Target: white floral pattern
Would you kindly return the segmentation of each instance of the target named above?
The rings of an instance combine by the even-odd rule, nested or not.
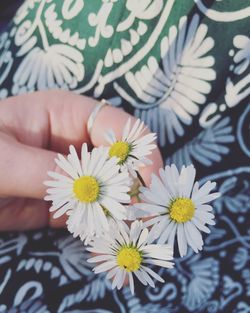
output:
[[[50,89],[58,87],[63,88],[72,89],[77,86],[77,83],[83,79],[84,75],[83,57],[79,51],[74,48],[67,45],[56,45],[56,44],[49,47],[46,51],[38,47],[33,48],[25,57],[17,70],[13,78],[14,84],[12,90],[15,95],[23,87],[25,87],[27,91],[31,91],[36,88],[39,90]]]
[[[211,258],[200,260],[196,256],[191,260],[190,269],[193,275],[191,280],[187,286],[187,291],[183,299],[185,306],[191,310],[196,310],[209,299],[215,290],[218,285],[219,270],[218,263],[219,262]]]
[[[11,42],[7,33],[5,31],[0,38],[0,82],[0,87],[1,85],[7,77],[11,69],[12,65],[14,61],[13,58],[11,50],[10,52],[9,50]]]
[[[115,83],[116,91],[136,108],[135,115],[145,121],[151,128],[155,132],[159,133],[159,140],[162,147],[166,142],[166,135],[170,143],[174,143],[177,136],[184,136],[184,129],[183,125],[190,125],[193,121],[192,117],[196,115],[200,112],[200,106],[206,102],[206,96],[211,90],[211,86],[210,82],[216,78],[216,74],[212,67],[214,64],[214,57],[207,55],[214,46],[214,41],[211,37],[207,37],[207,33],[208,27],[204,24],[199,24],[199,19],[198,14],[194,16],[189,24],[186,15],[180,19],[178,27],[172,26],[169,31],[168,37],[164,37],[161,42],[161,54],[163,70],[160,67],[155,57],[149,57],[147,64],[143,65],[140,70],[134,73],[128,72],[125,77],[129,86],[133,91],[138,99],[134,99],[119,86]]]

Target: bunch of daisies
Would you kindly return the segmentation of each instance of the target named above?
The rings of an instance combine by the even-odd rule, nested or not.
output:
[[[207,181],[201,188],[195,178],[196,171],[193,165],[183,166],[180,173],[175,165],[168,166],[161,168],[158,175],[152,174],[151,184],[147,188],[140,173],[139,169],[152,163],[148,157],[156,147],[155,143],[156,135],[152,133],[148,133],[144,124],[139,119],[132,125],[130,118],[124,127],[122,138],[117,138],[112,129],[105,134],[107,146],[98,147],[89,152],[86,142],[82,146],[80,159],[73,145],[69,147],[69,155],[65,157],[59,154],[55,162],[63,170],[64,175],[53,172],[47,172],[53,180],[46,181],[45,185],[49,186],[45,200],[53,202],[50,209],[55,219],[67,213],[67,228],[74,237],[79,237],[90,252],[96,254],[87,261],[98,264],[93,269],[95,273],[107,272],[107,278],[112,280],[112,288],[120,289],[125,284],[129,283],[130,289],[134,293],[134,277],[137,277],[140,282],[145,285],[155,286],[154,280],[165,282],[151,267],[151,265],[168,268],[173,268],[173,254],[175,242],[181,257],[185,256],[189,247],[197,253],[203,246],[201,232],[210,233],[209,225],[214,225],[214,216],[212,207],[208,203],[217,198],[219,193],[211,193],[215,186],[214,182]],[[131,204],[131,199],[135,194],[137,198],[137,203]]]

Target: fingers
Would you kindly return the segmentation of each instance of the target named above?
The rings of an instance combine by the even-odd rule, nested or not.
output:
[[[53,103],[46,101],[46,106],[49,117],[50,142],[49,147],[50,149],[64,154],[68,154],[68,149],[71,144],[75,146],[76,150],[80,152],[82,144],[84,143],[90,144],[90,140],[87,128],[87,121],[97,102],[97,100],[84,96],[75,94],[71,92],[59,91],[53,91],[51,95],[54,98]]]
[[[60,90],[53,90],[51,91],[37,92],[29,94],[11,97],[0,102],[0,128],[3,132],[7,133],[15,138],[20,142],[26,145],[38,147],[59,152],[64,154],[68,153],[68,146],[72,144],[79,149],[83,142],[90,143],[89,136],[87,132],[87,121],[89,116],[96,104],[96,100],[84,96],[80,96],[73,93]]]
[[[0,200],[0,231],[19,231],[35,229],[44,227],[48,225],[48,204],[41,200],[27,199],[20,199],[12,198],[10,199]]]
[[[37,199],[41,199],[45,196],[46,188],[43,183],[47,178],[47,170],[60,171],[56,168],[54,160],[57,155],[55,152],[25,145],[15,141],[5,135],[0,134],[0,148],[1,154],[0,171],[1,175],[0,184],[0,197],[24,197]]]
[[[57,219],[53,219],[52,215],[48,211],[49,204],[44,201],[40,200],[31,199],[11,198],[7,198],[3,199],[0,199],[0,231],[19,231],[36,229],[41,228],[48,226],[55,228],[65,227],[66,223],[66,216],[62,216],[61,218]]]

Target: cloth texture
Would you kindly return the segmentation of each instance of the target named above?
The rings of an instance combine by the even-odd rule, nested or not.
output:
[[[0,312],[20,312],[35,313],[56,312],[121,313],[228,312],[246,313],[250,311],[250,145],[249,135],[250,119],[250,0],[211,1],[207,0],[123,0],[63,0],[29,0],[24,2],[0,37],[0,99],[33,91],[58,88],[65,89],[99,99],[106,98],[113,106],[120,107],[143,120],[158,137],[158,142],[165,164],[175,163],[179,167],[193,163],[197,170],[197,179],[202,183],[208,180],[215,180],[222,197],[213,203],[217,223],[208,235],[203,234],[205,242],[203,251],[196,255],[191,249],[184,258],[175,257],[175,268],[171,270],[160,269],[159,274],[167,281],[154,289],[137,284],[133,297],[127,286],[120,291],[112,290],[110,282],[105,279],[105,275],[94,275],[91,265],[86,262],[88,255],[80,241],[74,238],[65,230],[42,229],[37,231],[18,233],[1,233],[0,238]]]

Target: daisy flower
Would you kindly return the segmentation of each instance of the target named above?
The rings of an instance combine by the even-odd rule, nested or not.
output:
[[[119,158],[119,164],[122,170],[124,168],[128,169],[131,174],[136,178],[135,172],[138,168],[152,163],[149,159],[145,158],[152,153],[151,150],[155,149],[156,145],[153,143],[156,138],[156,133],[149,133],[143,136],[143,134],[146,130],[144,123],[138,119],[136,120],[135,124],[131,127],[131,119],[129,118],[123,130],[122,137],[121,141],[117,138],[113,130],[109,130],[105,135],[106,139],[110,145],[109,150],[109,157],[115,156]]]
[[[126,219],[126,209],[122,203],[130,203],[130,197],[128,193],[130,189],[130,182],[129,173],[125,171],[121,173],[117,162],[117,158],[108,158],[108,149],[103,147],[95,148],[89,153],[86,144],[84,143],[81,150],[81,162],[78,157],[75,148],[71,145],[69,149],[70,153],[66,158],[59,154],[57,159],[55,159],[56,164],[66,173],[66,176],[53,172],[47,174],[55,180],[43,182],[50,187],[46,192],[50,195],[45,196],[45,200],[52,201],[51,212],[56,211],[53,218],[57,218],[66,213],[70,216],[67,222],[69,231],[76,237],[81,233],[82,239],[95,235],[100,235],[109,229],[109,225],[107,219],[107,212],[111,213],[114,219],[121,220]]]
[[[153,174],[151,184],[149,188],[143,187],[139,188],[141,192],[140,197],[144,203],[135,204],[134,206],[144,211],[146,216],[155,216],[144,224],[148,226],[153,225],[152,230],[158,240],[158,244],[168,243],[172,248],[174,245],[174,241],[177,233],[177,239],[180,256],[183,257],[187,252],[188,245],[197,253],[202,249],[203,243],[201,231],[208,233],[210,232],[209,228],[204,224],[214,225],[214,214],[211,212],[213,208],[207,203],[219,197],[220,193],[210,193],[217,183],[208,181],[200,188],[198,182],[194,182],[196,171],[193,165],[185,167],[184,165],[179,173],[175,165],[167,166],[159,171],[160,178]]]
[[[107,278],[112,280],[112,289],[116,288],[121,289],[127,277],[128,279],[132,295],[134,292],[134,276],[138,278],[143,285],[148,285],[155,287],[152,277],[160,282],[164,282],[164,280],[148,266],[149,264],[156,265],[167,268],[172,268],[173,250],[168,245],[152,244],[150,239],[151,237],[148,229],[144,227],[143,223],[135,220],[131,225],[130,230],[124,222],[119,228],[115,224],[110,229],[110,233],[104,238],[94,238],[87,250],[94,253],[100,254],[87,260],[88,262],[93,263],[97,262],[102,264],[98,265],[93,269],[95,273],[107,272]]]

